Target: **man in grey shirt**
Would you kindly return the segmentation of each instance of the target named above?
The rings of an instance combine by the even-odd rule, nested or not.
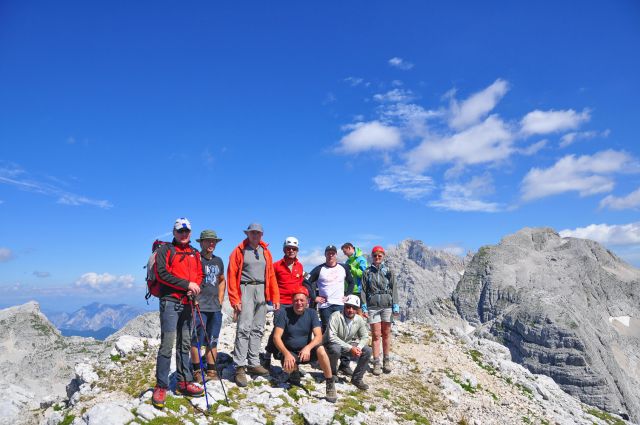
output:
[[[224,265],[222,259],[214,254],[217,243],[221,241],[214,230],[204,230],[196,241],[201,245],[201,260],[205,279],[200,292],[196,299],[201,313],[195,318],[196,324],[196,330],[192,336],[191,355],[191,360],[193,364],[194,377],[197,382],[202,384],[202,374],[198,347],[206,346],[205,355],[202,361],[202,366],[206,366],[206,379],[217,379],[215,364],[217,356],[217,345],[222,323],[221,305],[224,298],[226,283],[224,275]]]
[[[261,225],[253,222],[245,231],[247,238],[236,247],[232,252],[229,259],[228,274],[228,293],[230,302],[237,317],[237,329],[233,357],[236,368],[235,383],[241,387],[248,386],[246,372],[255,375],[268,375],[269,371],[260,365],[259,358],[261,341],[264,330],[267,310],[266,303],[271,300],[275,309],[279,309],[279,292],[273,268],[273,260],[266,243],[262,241],[263,230]]]

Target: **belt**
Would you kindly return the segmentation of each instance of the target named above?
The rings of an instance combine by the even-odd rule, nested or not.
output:
[[[241,281],[240,284],[243,285],[258,285],[263,284],[266,282],[262,281]]]

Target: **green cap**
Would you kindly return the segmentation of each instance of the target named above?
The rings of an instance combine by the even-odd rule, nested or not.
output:
[[[207,239],[212,239],[217,241],[218,242],[222,240],[223,239],[218,238],[217,233],[213,230],[203,230],[200,235],[200,238],[195,240],[198,242],[202,242],[200,241]]]

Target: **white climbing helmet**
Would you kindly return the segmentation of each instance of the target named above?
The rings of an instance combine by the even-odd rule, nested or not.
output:
[[[297,238],[290,236],[285,239],[283,246],[283,248],[290,247],[300,248],[299,247],[299,243]]]

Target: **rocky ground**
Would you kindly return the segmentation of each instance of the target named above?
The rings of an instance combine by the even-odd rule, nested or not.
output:
[[[52,425],[117,424],[200,424],[217,423],[240,424],[556,424],[626,424],[623,420],[582,403],[565,393],[549,377],[532,374],[522,367],[510,361],[510,354],[505,347],[489,340],[470,337],[460,328],[441,330],[418,322],[406,322],[394,325],[394,368],[392,373],[376,377],[368,373],[364,380],[371,386],[367,392],[360,391],[346,381],[337,385],[339,400],[334,405],[324,400],[324,383],[320,372],[307,365],[301,386],[290,386],[276,360],[269,379],[259,378],[252,380],[247,388],[239,388],[231,380],[233,373],[229,357],[235,329],[231,323],[224,327],[221,337],[219,364],[228,401],[218,380],[207,383],[209,406],[207,411],[205,398],[187,399],[170,391],[165,409],[159,412],[150,403],[158,339],[121,333],[108,342],[113,347],[109,357],[76,365],[76,380],[68,387],[69,399],[56,402],[45,409],[33,409],[31,418],[21,417],[22,422]]]

